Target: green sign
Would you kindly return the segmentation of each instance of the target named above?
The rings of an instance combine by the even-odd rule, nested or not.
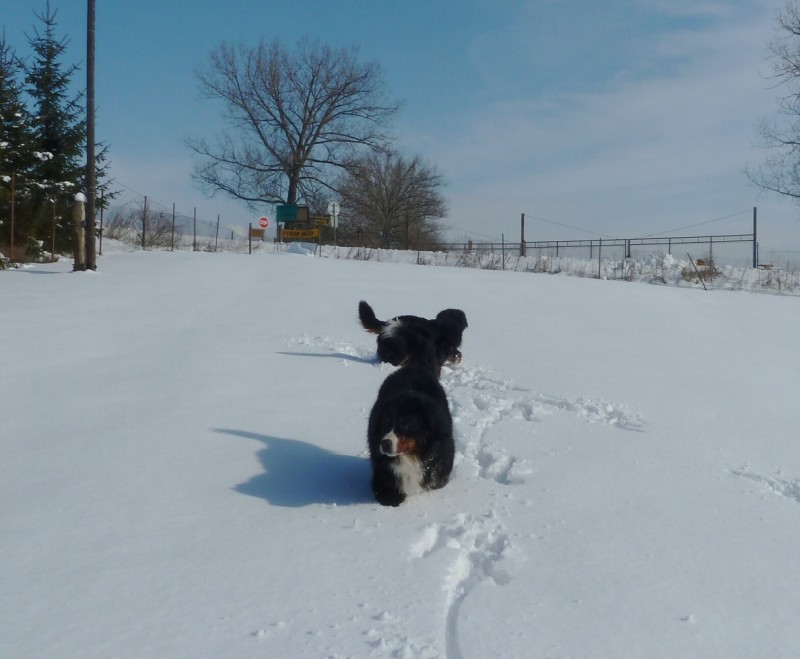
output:
[[[276,222],[292,222],[297,220],[297,207],[296,203],[291,205],[278,205],[276,208]]]
[[[276,206],[276,221],[285,223],[290,222],[309,222],[309,206],[290,204]]]

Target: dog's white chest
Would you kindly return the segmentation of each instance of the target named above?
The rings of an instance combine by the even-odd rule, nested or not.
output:
[[[411,495],[419,493],[423,491],[422,482],[423,474],[419,460],[405,455],[399,455],[397,460],[392,466],[400,484],[402,491],[407,495]]]

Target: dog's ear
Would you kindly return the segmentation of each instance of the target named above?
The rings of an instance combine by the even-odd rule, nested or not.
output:
[[[436,320],[442,323],[450,324],[457,327],[462,330],[468,327],[467,319],[465,313],[459,309],[446,309],[439,312],[436,317]]]

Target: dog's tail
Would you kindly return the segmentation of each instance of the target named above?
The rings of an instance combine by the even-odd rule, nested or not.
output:
[[[360,321],[365,330],[371,333],[378,334],[386,327],[387,322],[378,320],[375,315],[373,310],[367,302],[363,300],[359,302],[358,311]]]

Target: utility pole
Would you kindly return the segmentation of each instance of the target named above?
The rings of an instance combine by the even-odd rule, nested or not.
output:
[[[95,127],[95,91],[94,87],[95,51],[95,0],[87,0],[88,4],[87,11],[87,86],[86,119],[87,131],[86,135],[87,145],[86,193],[87,199],[86,209],[85,250],[86,260],[85,269],[97,270],[95,240],[95,208],[96,186]]]

